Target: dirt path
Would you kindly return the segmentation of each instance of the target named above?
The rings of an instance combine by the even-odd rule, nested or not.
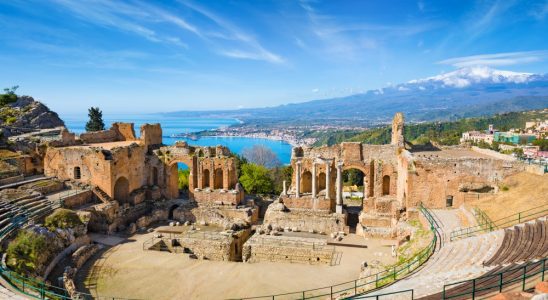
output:
[[[221,299],[256,296],[299,291],[305,289],[310,289],[358,279],[360,262],[377,260],[387,264],[395,261],[390,255],[390,247],[381,246],[379,240],[367,240],[368,249],[344,247],[337,247],[337,251],[343,252],[340,264],[335,266],[324,266],[292,263],[250,263],[209,261],[189,259],[186,255],[152,251],[143,251],[142,242],[151,237],[152,233],[136,236],[124,243],[116,246],[103,253],[94,263],[88,275],[88,288],[93,295],[145,299]]]

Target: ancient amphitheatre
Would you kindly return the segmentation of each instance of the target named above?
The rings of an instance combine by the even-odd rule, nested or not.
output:
[[[545,278],[546,259],[548,255],[547,186],[543,169],[481,150],[468,148],[410,149],[403,137],[404,116],[399,112],[393,119],[391,143],[386,145],[349,143],[320,147],[294,147],[291,158],[292,178],[273,202],[245,194],[238,180],[238,166],[230,150],[224,147],[195,147],[183,142],[168,146],[162,144],[162,127],[158,124],[144,124],[137,135],[132,123],[116,123],[108,130],[75,135],[62,128],[22,136],[21,140],[48,141],[35,155],[14,158],[30,172],[44,172],[39,179],[8,184],[2,190],[2,237],[5,244],[23,227],[38,231],[45,217],[60,206],[76,211],[85,227],[57,231],[65,240],[61,250],[44,262],[41,271],[45,280],[25,278],[2,266],[2,295],[9,299],[33,298],[64,299],[243,299],[334,299],[372,297],[383,299],[464,299],[532,289]],[[343,198],[342,172],[357,168],[363,175],[363,196],[357,204]],[[177,163],[185,163],[190,171],[188,191],[182,194],[177,185]]]

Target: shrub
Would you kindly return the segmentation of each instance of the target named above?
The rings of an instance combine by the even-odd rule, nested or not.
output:
[[[31,231],[23,230],[18,233],[16,238],[10,243],[7,250],[8,264],[15,272],[22,274],[33,274],[38,268],[41,263],[40,256],[47,252],[47,245],[45,237]]]
[[[262,166],[250,163],[248,163],[241,166],[241,170],[242,174],[240,178],[240,181],[244,189],[247,193],[256,194],[268,194],[273,193],[274,188],[272,180],[269,173],[268,169]]]
[[[0,107],[4,106],[10,103],[16,102],[17,100],[17,96],[15,93],[16,89],[17,91],[18,86],[15,86],[11,88],[5,88],[4,91],[5,92],[4,94],[0,94]]]
[[[67,209],[58,209],[52,214],[47,217],[45,221],[45,225],[49,230],[53,231],[58,228],[64,229],[69,228],[74,228],[83,225],[83,223],[75,212],[71,210]]]
[[[183,170],[179,169],[178,172],[178,188],[181,190],[188,189],[189,185],[189,174],[190,174],[189,170]]]

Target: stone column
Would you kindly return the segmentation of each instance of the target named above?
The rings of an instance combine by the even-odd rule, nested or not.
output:
[[[315,198],[317,194],[317,187],[316,170],[316,162],[313,162],[312,167],[312,197]]]
[[[287,193],[286,182],[284,179],[283,184],[283,190],[282,195],[287,196]]]
[[[329,200],[330,198],[330,183],[331,173],[330,175],[331,167],[330,162],[328,159],[326,162],[326,183],[325,196],[326,200]]]
[[[301,171],[301,161],[300,161],[296,162],[297,169],[296,172],[296,189],[295,187],[296,193],[296,198],[300,198],[300,189]]]
[[[336,190],[336,213],[342,213],[342,207],[343,203],[342,196],[342,162],[338,162],[337,165],[337,169]]]

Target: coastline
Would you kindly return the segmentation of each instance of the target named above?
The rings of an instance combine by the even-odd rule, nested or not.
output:
[[[265,139],[282,142],[292,146],[293,147],[302,146],[304,145],[291,140],[282,138],[277,136],[266,136],[242,135],[227,135],[217,134],[215,135],[200,135],[199,134],[198,139],[205,138],[246,138]],[[190,139],[190,136],[169,136],[172,138],[178,138],[178,137]]]

